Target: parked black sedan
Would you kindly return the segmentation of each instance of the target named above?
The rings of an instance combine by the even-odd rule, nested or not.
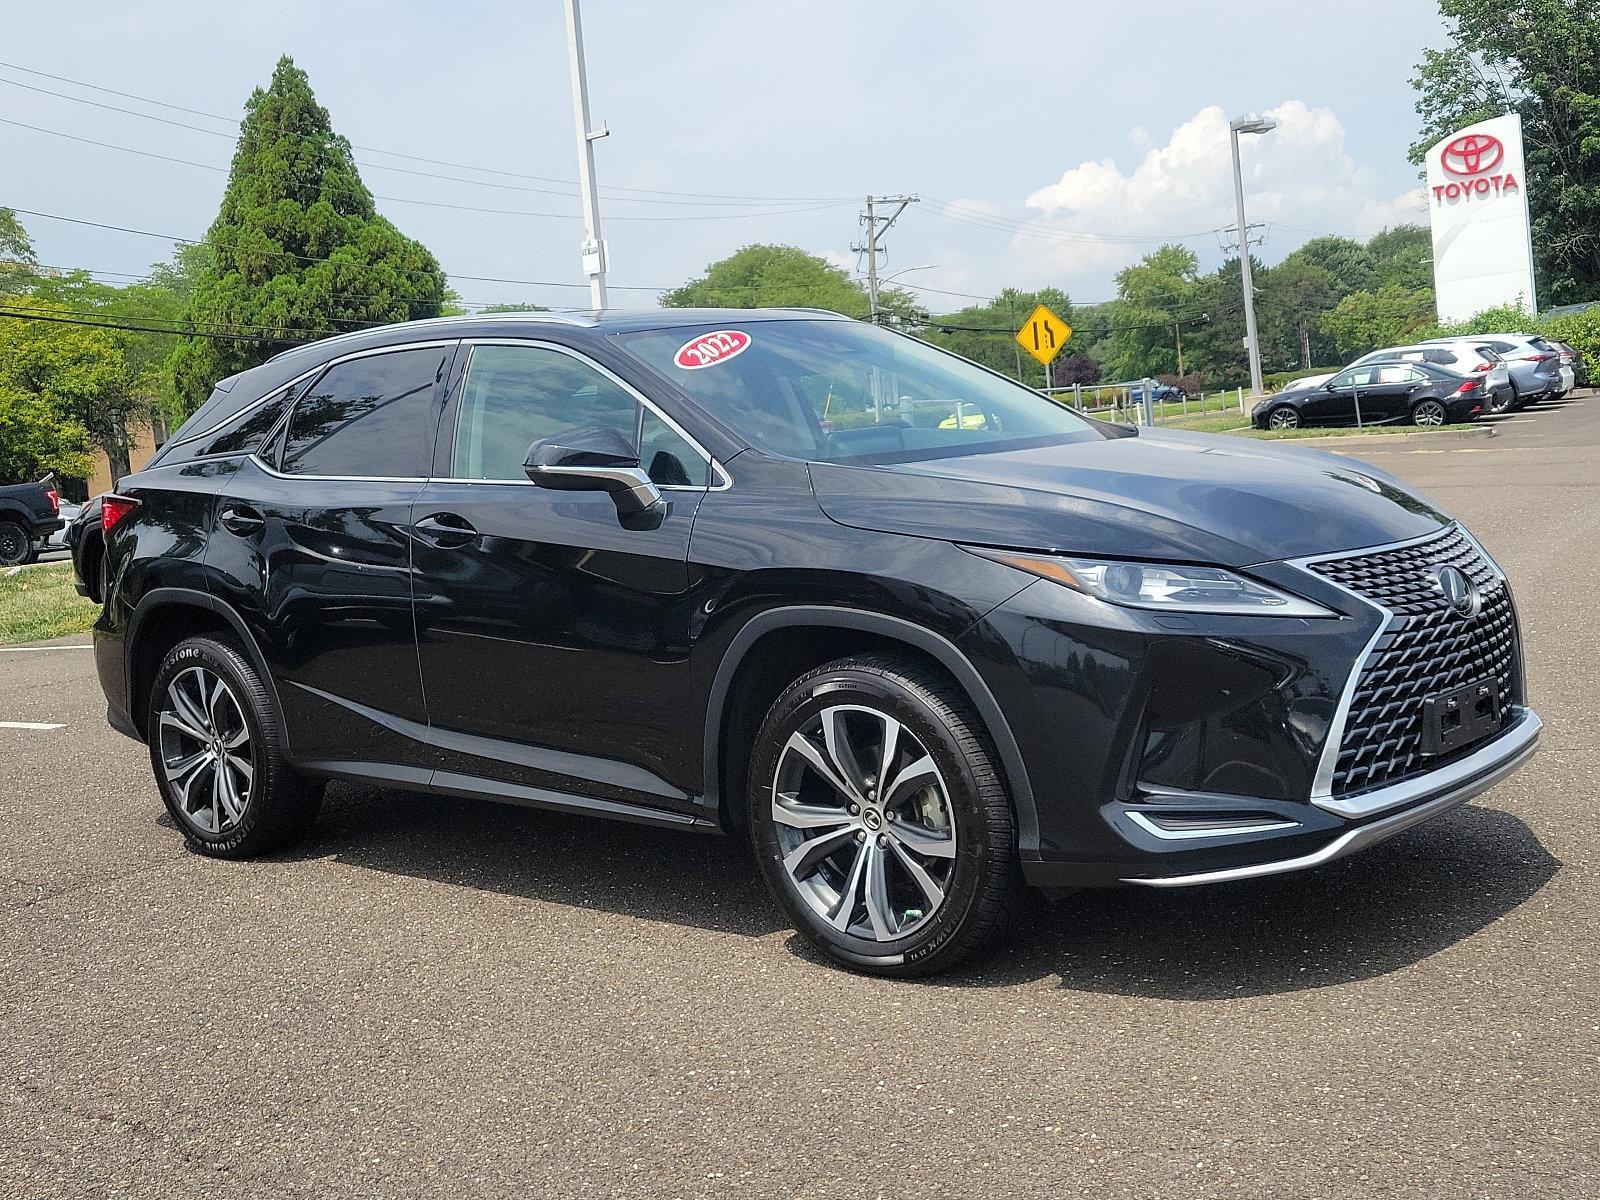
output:
[[[1374,362],[1346,368],[1320,387],[1284,392],[1261,401],[1252,412],[1252,425],[1262,429],[1285,429],[1321,425],[1375,425],[1409,421],[1419,426],[1436,426],[1475,419],[1486,401],[1481,379],[1465,377],[1432,364],[1415,362]]]

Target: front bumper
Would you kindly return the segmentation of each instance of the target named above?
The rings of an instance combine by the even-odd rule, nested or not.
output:
[[[1361,812],[1382,814],[1336,831],[1314,850],[1298,849],[1288,857],[1268,857],[1242,865],[1179,874],[1127,877],[1122,882],[1168,887],[1231,881],[1310,868],[1349,855],[1451,810],[1498,783],[1522,766],[1537,751],[1543,723],[1531,710],[1526,710],[1510,727],[1469,756],[1435,772],[1361,795]]]

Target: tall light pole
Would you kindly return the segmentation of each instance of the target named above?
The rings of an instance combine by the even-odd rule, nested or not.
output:
[[[1240,133],[1263,134],[1275,128],[1278,123],[1274,120],[1251,113],[1232,120],[1230,129],[1243,295],[1252,393],[1258,395],[1264,390],[1254,304],[1252,273],[1248,229],[1245,212],[1239,141]]]
[[[590,280],[592,305],[596,310],[606,308],[606,249],[601,230],[599,203],[596,189],[593,142],[609,131],[591,132],[585,62],[578,0],[564,0],[574,109],[579,156],[579,179],[584,211],[584,238],[581,248],[583,267]]]

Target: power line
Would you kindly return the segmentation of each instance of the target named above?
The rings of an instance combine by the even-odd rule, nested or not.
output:
[[[228,167],[171,156],[113,143],[105,142],[1,117],[0,123],[102,148],[225,174],[229,171]],[[842,207],[849,202],[829,202],[823,204],[791,209],[776,209],[764,208],[748,212],[703,214],[676,216],[652,215],[620,215],[610,219],[618,221],[653,222],[670,222],[700,220],[731,220],[754,217],[783,216]],[[373,193],[373,199],[460,211],[564,221],[576,221],[582,218],[577,214],[511,210],[428,200],[411,197]]]
[[[44,311],[22,310],[0,306],[0,317],[24,320],[32,320],[88,327],[177,336],[199,337],[214,340],[243,341],[295,345],[337,334],[337,330],[307,331],[293,331],[294,337],[234,333],[197,329],[184,329],[99,319],[90,319],[78,310],[53,309]]]
[[[188,245],[202,244],[204,240],[70,217],[12,206],[11,211],[22,215],[147,237]],[[588,284],[471,275],[446,272],[451,279],[530,286],[587,289]],[[621,285],[608,285],[616,289],[659,293],[670,289],[663,286]],[[322,257],[302,255],[286,250],[276,252],[301,261],[314,263],[340,261]]]
[[[688,192],[607,184],[601,191],[641,192],[656,195],[690,198],[703,203],[805,204],[851,202],[851,197],[778,197]],[[102,93],[237,126],[237,118],[168,103],[160,100],[6,62],[0,62],[0,67]],[[532,181],[577,186],[574,180],[526,174],[473,164],[442,160],[364,145],[351,143],[353,149],[411,161]],[[117,106],[107,105],[13,80],[0,78],[0,82],[63,99],[218,136],[236,139],[237,135],[172,121]],[[488,186],[500,186],[477,180],[458,180]],[[400,170],[379,164],[363,164],[391,170]],[[666,201],[638,200],[644,203],[670,203]],[[631,198],[618,196],[617,201]]]

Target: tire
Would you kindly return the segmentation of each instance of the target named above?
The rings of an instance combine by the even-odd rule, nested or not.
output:
[[[163,659],[151,687],[146,728],[152,768],[167,810],[191,849],[207,856],[232,859],[252,857],[282,847],[309,830],[321,802],[322,784],[302,779],[287,763],[281,722],[271,696],[250,663],[233,646],[212,637],[192,637],[177,644]]]
[[[1522,398],[1521,393],[1513,380],[1510,387],[1511,393],[1511,399],[1506,411],[1511,412],[1515,412],[1519,411],[1524,407],[1526,402]]]
[[[1493,397],[1484,415],[1497,416],[1512,412],[1517,406],[1517,399],[1514,386]]]
[[[770,708],[755,741],[748,794],[751,842],[770,890],[800,932],[831,961],[866,974],[910,978],[946,970],[985,944],[1021,893],[1012,809],[991,752],[964,697],[949,681],[921,666],[891,657],[867,656],[836,660],[792,683]],[[886,770],[881,753],[892,732],[894,748]],[[880,774],[892,777],[880,795]]]
[[[1420,400],[1412,409],[1411,416],[1414,426],[1430,428],[1439,427],[1449,423],[1448,411],[1441,402],[1431,399]]]
[[[1283,405],[1270,410],[1267,416],[1267,429],[1292,429],[1299,428],[1301,423],[1298,411],[1287,405]]]
[[[31,539],[27,530],[18,522],[10,520],[0,520],[0,567],[9,567],[29,562],[32,551]]]

